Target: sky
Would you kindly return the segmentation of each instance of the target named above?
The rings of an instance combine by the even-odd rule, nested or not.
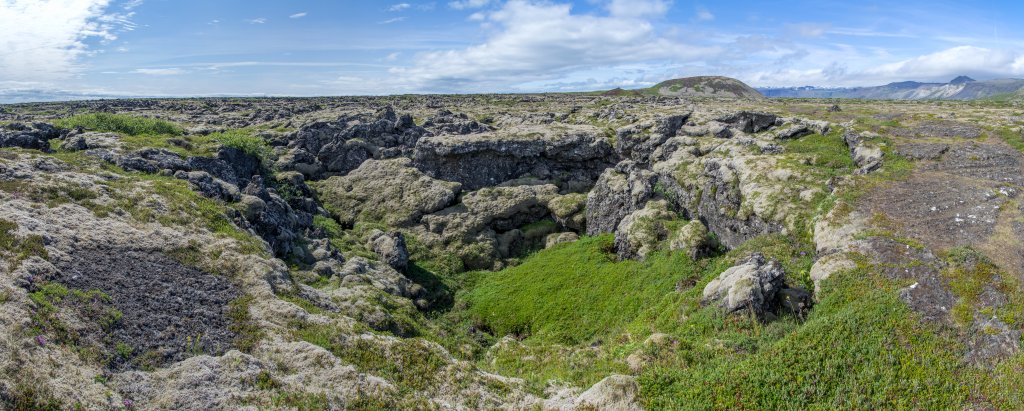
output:
[[[977,79],[1024,77],[1024,1],[871,1],[495,0],[378,1],[331,0],[0,0],[0,102],[30,95],[199,96],[230,95],[376,95],[380,94],[572,91],[646,87],[666,79],[697,75],[732,76],[756,87],[813,86],[841,87],[875,85],[907,80],[944,82],[964,73]]]

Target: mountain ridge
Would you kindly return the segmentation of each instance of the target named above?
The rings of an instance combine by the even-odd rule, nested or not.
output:
[[[1005,78],[980,81],[961,74],[947,83],[932,83],[912,81],[895,82],[880,86],[840,88],[805,86],[798,87],[766,88],[768,87],[756,88],[759,92],[770,98],[845,98],[868,99],[919,100],[971,100],[995,98],[1021,92],[1024,88],[1024,79]]]

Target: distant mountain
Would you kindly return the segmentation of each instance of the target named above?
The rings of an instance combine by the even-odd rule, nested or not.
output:
[[[618,88],[604,92],[604,95],[664,96],[681,97],[709,97],[755,99],[760,99],[765,97],[755,89],[740,81],[729,77],[713,76],[697,76],[668,80],[657,84],[649,88],[632,90],[626,90]]]
[[[912,81],[896,82],[882,86],[846,88],[793,87],[785,88],[761,88],[757,90],[768,97],[823,98],[889,99],[908,100],[926,100],[930,99],[947,100],[969,100],[999,98],[1024,92],[1024,79],[1001,79],[977,81],[967,76],[958,76],[948,83],[925,83]]]

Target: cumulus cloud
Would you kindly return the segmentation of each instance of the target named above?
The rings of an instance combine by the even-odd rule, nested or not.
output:
[[[659,17],[665,13],[669,4],[663,1],[634,1],[635,10],[626,10],[621,2],[610,2],[607,16],[573,13],[571,5],[519,0],[511,0],[498,10],[485,14],[483,23],[496,29],[486,42],[461,49],[421,53],[413,66],[392,68],[390,72],[413,88],[437,91],[486,89],[501,85],[551,79],[575,70],[668,58],[686,60],[710,53],[714,49],[688,46],[666,38],[656,31],[648,18]]]
[[[118,31],[134,29],[130,21],[131,13],[126,9],[122,12],[107,11],[111,0],[5,0],[0,3],[0,78],[12,81],[46,81],[66,78],[79,70],[79,59],[90,52],[87,42],[91,39],[107,42],[116,40]],[[128,8],[138,7],[141,1],[127,3]]]
[[[392,5],[388,8],[388,11],[393,12],[399,12],[407,9],[411,7],[412,6],[408,3],[400,3]]]

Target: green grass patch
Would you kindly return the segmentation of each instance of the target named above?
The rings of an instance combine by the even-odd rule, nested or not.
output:
[[[271,150],[268,144],[263,138],[253,135],[250,130],[242,129],[234,129],[226,131],[210,134],[208,138],[219,143],[225,147],[235,148],[261,160],[262,162],[266,163],[270,156]]]
[[[168,121],[129,115],[105,113],[88,113],[74,116],[54,121],[54,125],[61,128],[70,129],[79,127],[92,131],[121,133],[132,136],[148,134],[161,135],[180,135],[184,133],[183,127]]]
[[[795,240],[781,236],[767,236],[756,239],[734,252],[716,258],[694,261],[683,253],[655,253],[643,262],[629,260],[618,262],[612,252],[613,236],[605,235],[585,239],[538,252],[518,266],[494,273],[479,273],[479,282],[462,296],[474,320],[492,330],[496,336],[518,335],[532,342],[567,344],[581,344],[609,338],[628,330],[642,317],[654,321],[678,307],[658,307],[667,298],[677,303],[676,285],[687,288],[707,282],[733,264],[736,259],[756,250],[781,261],[795,285],[807,286],[810,281],[807,273],[813,260],[813,249]]]

